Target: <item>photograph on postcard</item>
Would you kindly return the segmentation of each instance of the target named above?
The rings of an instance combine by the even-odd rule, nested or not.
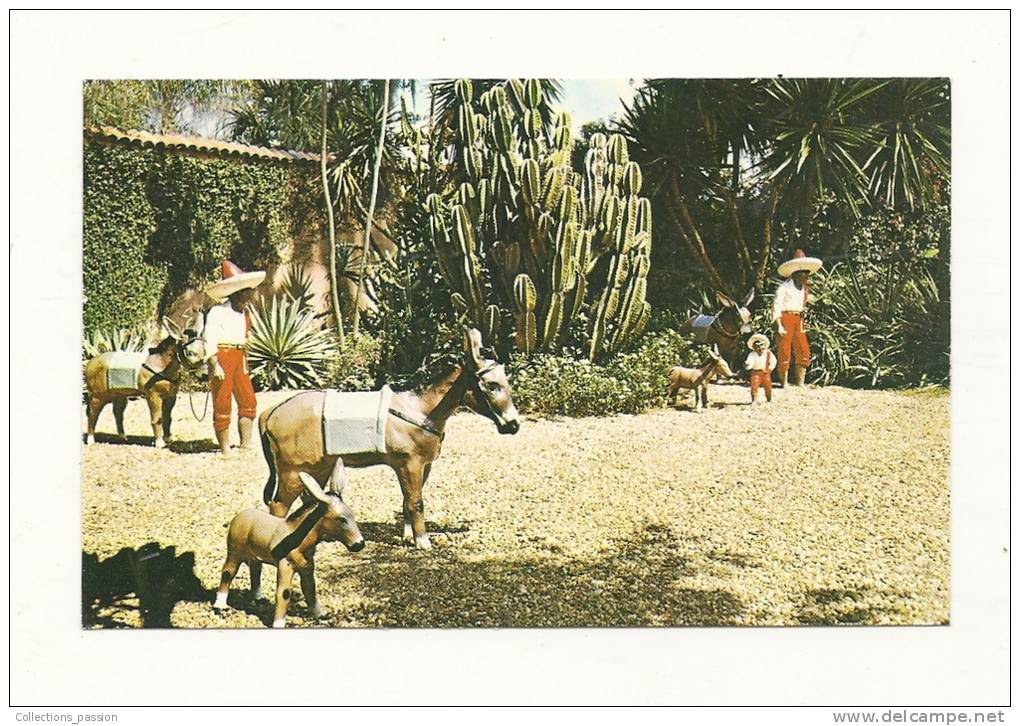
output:
[[[693,626],[941,625],[950,622],[950,81],[944,78],[762,78],[90,80],[83,83],[82,536],[82,628],[523,628]]]

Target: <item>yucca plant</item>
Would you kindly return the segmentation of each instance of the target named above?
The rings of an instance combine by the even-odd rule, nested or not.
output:
[[[248,360],[254,381],[264,390],[312,388],[318,386],[332,351],[333,341],[330,335],[315,324],[312,309],[302,309],[299,302],[284,298],[273,298],[271,303],[263,302],[256,308],[252,316],[252,337],[248,349]]]

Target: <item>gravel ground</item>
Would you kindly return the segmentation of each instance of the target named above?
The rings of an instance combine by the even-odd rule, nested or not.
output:
[[[714,407],[700,414],[684,408],[590,419],[526,420],[517,436],[500,436],[489,421],[465,412],[448,423],[446,443],[424,492],[433,550],[423,553],[401,545],[400,494],[393,471],[382,467],[351,471],[345,497],[357,516],[368,546],[355,556],[336,543],[319,545],[316,582],[327,617],[314,621],[299,595],[288,616],[288,627],[484,627],[862,624],[943,624],[949,621],[949,393],[860,391],[837,388],[776,390],[774,403],[746,406],[747,388],[724,384],[709,391]],[[104,435],[83,453],[83,620],[85,627],[134,627],[146,625],[205,628],[263,627],[270,621],[272,603],[248,599],[249,572],[243,567],[231,591],[232,610],[220,617],[210,607],[225,552],[226,524],[237,511],[259,504],[267,469],[259,450],[220,457],[214,450],[210,421],[197,422],[183,396],[177,406],[171,450],[152,449],[145,404],[132,401],[126,415],[128,445]],[[262,592],[273,593],[276,570],[265,567]],[[115,431],[110,407],[101,415],[98,431]],[[260,409],[291,394],[259,394]],[[145,560],[143,585],[133,587],[139,560]],[[133,590],[149,588],[144,613]]]

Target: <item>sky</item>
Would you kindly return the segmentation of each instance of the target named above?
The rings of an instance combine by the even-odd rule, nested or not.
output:
[[[573,133],[576,137],[582,125],[588,122],[607,118],[622,112],[624,102],[630,103],[642,79],[575,79],[562,81],[562,95],[558,110],[564,109],[570,112]],[[197,117],[191,116],[190,109],[185,112],[184,119],[193,124],[196,133],[202,136],[227,138],[222,126],[226,119],[222,113],[213,112]],[[427,118],[429,105],[428,87],[429,79],[418,79],[418,90],[412,102],[409,92],[404,91],[409,104],[420,117]]]

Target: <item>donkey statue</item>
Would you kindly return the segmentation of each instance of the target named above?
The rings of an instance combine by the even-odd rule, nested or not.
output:
[[[738,351],[741,336],[751,333],[750,321],[751,317],[749,306],[754,298],[755,292],[753,287],[739,304],[723,292],[717,291],[716,295],[723,309],[714,315],[697,314],[691,317],[680,326],[679,331],[683,336],[693,334],[695,341],[710,346],[717,346],[723,357],[729,364],[736,365],[735,357]]]
[[[87,444],[95,444],[95,426],[102,409],[112,400],[118,436],[125,441],[123,415],[129,398],[144,397],[148,404],[156,448],[164,448],[170,436],[171,417],[179,387],[179,377],[182,366],[191,369],[200,367],[205,361],[205,349],[199,330],[191,327],[183,328],[164,316],[163,324],[169,334],[147,353],[107,352],[90,359],[85,366],[85,381],[88,394],[87,408],[88,418]]]
[[[717,349],[709,349],[709,361],[698,368],[690,368],[675,366],[668,371],[669,384],[667,394],[667,401],[675,406],[677,394],[681,388],[693,390],[695,395],[694,411],[708,409],[708,386],[718,375],[729,379],[733,374],[725,359],[720,356]]]
[[[343,487],[346,467],[359,468],[385,464],[395,470],[403,495],[404,541],[412,541],[418,549],[429,549],[431,545],[426,531],[422,489],[440,452],[447,420],[462,404],[490,419],[501,434],[516,434],[520,426],[519,415],[513,403],[504,367],[495,360],[483,354],[481,335],[476,328],[465,330],[464,360],[451,361],[418,389],[394,392],[385,387],[380,393],[378,426],[373,432],[375,442],[330,454],[324,413],[334,392],[316,391],[302,392],[261,414],[259,424],[263,451],[270,471],[263,497],[273,516],[285,516],[291,505],[303,490],[300,474],[306,472],[322,485],[332,477],[334,487]],[[362,393],[341,393],[340,396],[370,396]]]
[[[254,602],[261,598],[261,572],[263,562],[277,567],[277,582],[273,628],[282,628],[291,597],[291,587],[294,574],[298,572],[306,604],[316,619],[324,614],[318,602],[314,574],[314,553],[320,541],[340,541],[352,552],[360,552],[365,543],[353,513],[342,499],[342,491],[333,486],[325,493],[313,478],[302,472],[300,477],[309,501],[285,519],[258,509],[247,509],[237,514],[229,524],[227,540],[227,555],[213,608],[217,611],[226,610],[229,588],[241,564],[248,564],[251,583],[251,597]]]

